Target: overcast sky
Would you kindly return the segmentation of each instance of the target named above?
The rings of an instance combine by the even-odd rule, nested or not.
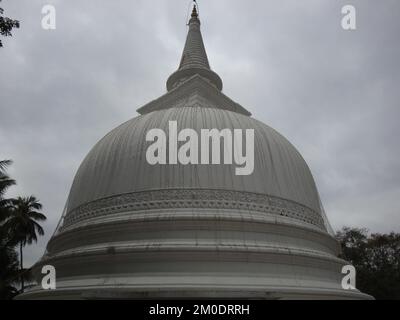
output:
[[[400,110],[400,63],[400,0],[302,0],[229,0],[199,0],[203,36],[211,66],[223,79],[225,93],[250,111],[254,117],[276,129],[291,141],[302,154],[311,168],[329,219],[336,230],[344,225],[367,228],[374,232],[400,231],[400,128],[399,124]],[[31,265],[40,257],[61,215],[75,173],[84,157],[95,143],[117,125],[137,115],[136,109],[165,93],[165,80],[177,68],[187,31],[188,0],[3,0],[1,4],[7,16],[20,20],[21,28],[14,31],[12,38],[2,38],[4,47],[0,49],[0,158],[15,160],[8,173],[19,183],[9,191],[8,196],[34,194],[42,201],[48,220],[44,225],[46,234],[38,243],[25,249],[26,265]],[[341,26],[341,7],[347,4],[353,4],[357,11],[357,31],[344,31]],[[41,25],[41,9],[47,3],[56,7],[56,30],[42,30]]]

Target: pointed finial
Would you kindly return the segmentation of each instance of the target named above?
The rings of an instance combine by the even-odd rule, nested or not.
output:
[[[198,16],[197,8],[196,3],[196,1],[194,1],[194,4],[191,16],[193,18],[197,18]]]
[[[187,25],[189,27],[185,44],[178,70],[171,74],[167,81],[167,90],[170,91],[178,86],[187,79],[197,74],[207,80],[219,90],[221,91],[223,86],[222,81],[219,76],[215,72],[211,70],[202,37],[200,27],[199,13],[198,11],[199,7],[197,1],[193,0],[193,8],[190,20]]]

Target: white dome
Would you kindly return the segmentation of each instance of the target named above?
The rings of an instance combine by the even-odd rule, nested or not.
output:
[[[46,253],[33,269],[39,284],[42,276],[41,267],[46,264],[53,265],[57,271],[57,290],[44,290],[38,285],[23,294],[21,298],[225,298],[259,298],[266,299],[297,298],[370,298],[356,290],[348,291],[341,288],[342,268],[347,262],[337,257],[339,250],[338,243],[327,231],[317,190],[309,168],[297,150],[281,135],[266,125],[250,117],[250,112],[221,93],[222,81],[217,74],[210,70],[200,31],[200,23],[195,8],[190,19],[188,36],[179,69],[166,81],[168,93],[137,110],[141,115],[117,127],[96,144],[83,161],[74,179],[64,215],[56,232],[48,243]],[[146,158],[146,150],[150,144],[145,137],[149,131],[156,128],[168,132],[169,121],[176,121],[178,130],[190,128],[197,134],[203,129],[254,129],[254,171],[248,175],[235,175],[236,164],[162,164],[150,165]]]
[[[116,211],[111,208],[120,205],[135,204],[135,193],[149,191],[153,191],[152,196],[157,198],[157,192],[168,190],[193,190],[194,195],[200,195],[200,191],[214,190],[215,200],[226,191],[237,192],[237,196],[248,194],[252,205],[259,205],[258,211],[268,210],[265,205],[272,201],[281,202],[276,208],[289,211],[276,212],[290,215],[291,208],[297,207],[296,213],[291,216],[323,228],[318,194],[312,175],[307,165],[297,150],[284,137],[268,126],[250,117],[235,112],[202,106],[198,103],[187,107],[178,107],[155,111],[143,115],[130,120],[113,130],[97,143],[84,160],[77,173],[70,192],[67,215],[65,219],[65,225],[93,217],[96,213],[91,214],[92,207],[89,203],[98,203],[102,210],[97,215],[111,214]],[[191,128],[198,132],[202,129],[254,129],[255,140],[254,171],[249,175],[235,175],[235,164],[203,165],[182,164],[168,165],[161,164],[149,165],[146,159],[146,150],[150,143],[145,141],[146,133],[153,128],[158,128],[168,132],[168,121],[177,121],[179,130]]]

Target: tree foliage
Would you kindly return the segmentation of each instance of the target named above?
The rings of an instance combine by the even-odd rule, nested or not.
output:
[[[13,298],[18,292],[15,285],[18,281],[20,274],[19,263],[18,256],[13,246],[8,245],[9,239],[8,235],[5,229],[0,226],[0,299],[8,300]]]
[[[12,34],[11,32],[13,28],[19,28],[20,26],[19,21],[6,17],[3,16],[5,10],[0,7],[0,35],[5,36],[12,36]],[[0,40],[0,47],[4,46],[2,44],[1,38]],[[0,0],[1,3],[2,0]]]
[[[352,263],[356,269],[356,287],[363,292],[371,295],[377,299],[400,299],[400,233],[381,234],[377,233],[369,234],[366,229],[350,228],[346,227],[337,233],[337,238],[341,244],[342,252],[340,257]]]
[[[46,216],[39,212],[43,207],[34,196],[24,197],[18,197],[14,199],[5,199],[6,190],[16,182],[8,176],[6,172],[7,167],[13,163],[9,160],[2,160],[0,163],[0,299],[11,299],[24,289],[24,281],[29,280],[30,276],[29,271],[23,268],[23,260],[22,249],[26,244],[30,244],[37,241],[37,235],[44,235],[44,230],[38,222],[46,220]],[[19,245],[20,255],[16,254],[16,245]],[[21,291],[18,290],[19,285],[21,285]]]
[[[28,197],[18,197],[10,201],[11,204],[7,220],[4,225],[8,230],[12,230],[13,234],[13,239],[16,243],[20,243],[23,246],[37,241],[37,235],[44,235],[44,231],[40,224],[36,221],[46,221],[46,216],[37,211],[42,209],[42,206],[34,196],[30,196]]]
[[[7,219],[9,212],[9,206],[12,199],[5,199],[4,197],[7,189],[11,186],[15,184],[15,181],[6,174],[6,168],[13,163],[9,160],[2,160],[0,163],[0,299],[10,299],[17,293],[17,289],[14,286],[16,277],[17,279],[19,272],[18,264],[19,266],[18,257],[12,244],[11,245],[12,239],[11,230],[4,227],[4,224]]]

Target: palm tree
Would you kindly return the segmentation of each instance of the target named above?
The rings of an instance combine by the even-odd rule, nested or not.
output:
[[[19,267],[18,255],[15,251],[14,247],[9,245],[9,236],[7,231],[0,227],[0,300],[8,300],[13,298],[18,292],[14,285],[18,282],[17,280],[20,274]]]
[[[8,188],[16,184],[15,180],[11,179],[6,173],[5,171],[8,166],[12,164],[12,160],[0,160],[0,223],[5,220],[6,216],[6,211],[7,207],[9,204],[9,200],[5,199],[4,198],[5,193]]]
[[[10,200],[11,204],[8,218],[5,223],[5,227],[12,233],[15,244],[19,244],[20,254],[21,284],[21,292],[25,291],[24,290],[23,265],[23,247],[27,244],[32,244],[33,241],[37,243],[37,235],[44,235],[44,231],[40,224],[36,221],[46,221],[46,216],[39,212],[42,208],[42,204],[33,196],[28,197],[20,197]]]
[[[14,250],[14,246],[12,243],[12,236],[9,231],[4,225],[8,217],[9,217],[10,199],[4,199],[5,194],[7,189],[17,183],[6,174],[6,168],[13,163],[11,160],[0,160],[0,299],[10,299],[18,292],[14,286],[15,280],[19,274],[18,263],[18,257]]]

